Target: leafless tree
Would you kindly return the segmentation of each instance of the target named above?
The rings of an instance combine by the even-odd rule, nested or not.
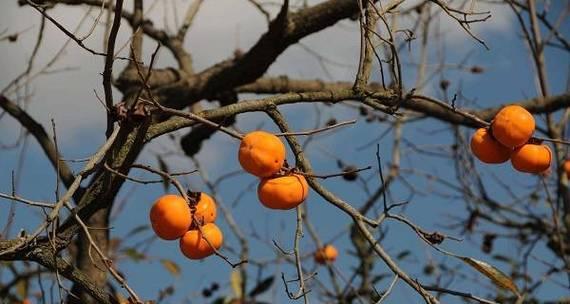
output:
[[[50,302],[44,285],[55,284],[61,303],[135,303],[162,302],[175,291],[165,287],[157,298],[143,298],[118,265],[120,246],[111,239],[112,210],[123,207],[117,193],[127,185],[171,184],[186,198],[184,180],[190,175],[201,178],[205,191],[213,194],[236,247],[226,246],[216,254],[220,263],[226,264],[234,294],[230,303],[260,303],[258,297],[272,288],[278,291],[274,298],[335,303],[389,303],[394,286],[403,286],[415,301],[429,303],[451,302],[484,303],[566,303],[570,298],[551,298],[539,293],[540,288],[570,289],[570,192],[564,164],[567,154],[566,132],[569,114],[570,94],[552,87],[547,61],[567,64],[570,3],[527,0],[482,1],[398,0],[242,1],[268,21],[262,33],[249,49],[235,48],[233,56],[201,69],[195,67],[187,38],[189,30],[197,23],[205,1],[17,0],[20,10],[33,10],[40,20],[39,26],[0,32],[0,43],[8,45],[19,39],[32,39],[35,44],[21,73],[4,85],[0,94],[1,119],[13,118],[22,130],[14,143],[1,143],[3,151],[27,150],[31,134],[54,169],[57,178],[54,200],[38,201],[18,192],[16,184],[43,181],[18,180],[19,162],[2,174],[12,176],[11,191],[0,193],[2,213],[7,213],[4,234],[0,236],[0,260],[8,275],[0,276],[0,298],[17,304],[30,296],[15,289],[21,283],[34,287],[39,302]],[[355,267],[344,269],[329,263],[317,269],[312,260],[313,251],[332,240],[323,239],[313,223],[318,216],[305,204],[296,208],[295,230],[284,230],[295,241],[285,245],[276,237],[269,239],[235,219],[233,208],[245,193],[255,193],[255,184],[242,186],[243,190],[236,198],[220,195],[221,183],[241,174],[235,170],[214,178],[196,157],[213,135],[223,135],[237,144],[227,150],[233,152],[244,132],[236,121],[250,111],[265,114],[268,124],[278,128],[295,158],[289,160],[289,167],[306,176],[313,195],[328,203],[326,207],[344,215],[340,236],[351,242],[340,254],[355,256]],[[103,62],[101,81],[90,99],[105,109],[105,141],[85,160],[65,159],[58,145],[57,130],[66,126],[42,124],[29,112],[30,86],[55,70],[54,63],[66,61],[65,48],[76,48]],[[517,24],[510,34],[522,43],[511,51],[529,55],[527,74],[536,80],[537,88],[532,97],[519,100],[495,100],[483,107],[462,92],[460,81],[448,79],[447,74],[487,76],[485,63],[472,63],[469,55],[458,63],[448,63],[441,23],[451,23],[450,31],[462,36],[465,49],[492,52],[493,48],[480,33],[496,10],[507,10]],[[534,140],[547,142],[553,150],[551,172],[525,176],[525,186],[503,179],[473,157],[469,148],[469,137],[475,128],[487,127],[504,104],[519,103],[538,119]],[[317,144],[329,134],[354,127],[357,120],[342,120],[322,115],[348,111],[367,123],[359,137],[369,143],[353,149],[367,151],[375,163],[359,166],[351,154],[340,155]],[[344,81],[301,78],[267,72],[283,53],[295,46],[303,50],[307,60],[317,60],[323,76],[331,79],[329,69],[336,66],[352,72]],[[346,26],[356,29],[346,36],[360,41],[359,56],[336,62],[301,40],[329,28],[340,30]],[[421,221],[409,214],[417,207],[418,196],[454,200],[461,212]],[[13,223],[10,202],[40,211],[43,217],[32,231],[8,234]],[[56,28],[65,38],[62,48],[43,66],[38,67],[37,57],[47,40],[46,27]],[[174,148],[158,154],[158,165],[136,162],[143,150],[156,140],[167,140]],[[432,145],[418,144],[418,132],[403,131],[410,126],[431,126],[438,121],[444,135],[430,134],[425,137],[449,139]],[[300,131],[293,123],[295,116],[284,114],[283,107],[315,111],[314,128]],[[397,233],[413,233],[429,253],[412,252],[405,243],[392,242],[388,248],[384,240]],[[58,13],[70,7],[87,9],[76,30],[62,22]],[[435,158],[448,164],[443,175],[412,164]],[[149,237],[130,249],[128,257],[143,259],[154,238]],[[148,16],[163,8],[166,16],[175,16],[175,30]],[[172,154],[192,162],[185,172],[171,172]],[[489,256],[485,261],[450,249],[479,247]],[[260,242],[272,249],[275,255],[261,259],[252,254]],[[283,265],[281,276],[258,277],[262,270]],[[353,190],[341,193],[325,182],[333,178]],[[409,254],[417,256],[415,271],[402,265]],[[517,250],[495,253],[494,244],[500,241]],[[103,47],[93,47],[94,33],[103,29]],[[328,173],[313,169],[317,161],[330,163]],[[175,66],[158,64],[158,56],[171,56]],[[174,273],[179,271],[175,262],[164,260],[165,267]],[[130,35],[125,41],[117,36],[128,27]],[[390,154],[380,153],[380,145],[390,147]],[[468,281],[456,288],[455,281]],[[171,4],[174,12],[166,12]]]

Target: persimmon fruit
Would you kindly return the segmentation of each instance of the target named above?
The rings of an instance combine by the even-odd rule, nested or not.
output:
[[[309,187],[305,178],[302,174],[293,174],[272,178],[266,178],[261,180],[257,190],[260,202],[267,208],[274,209],[288,210],[294,208],[303,202],[309,194]]]
[[[492,133],[495,139],[505,146],[511,148],[518,147],[526,143],[531,137],[535,129],[535,121],[531,113],[524,108],[518,105],[509,105],[502,108],[496,115],[491,124]]]
[[[511,156],[511,161],[512,165],[516,170],[521,172],[538,174],[550,168],[552,157],[552,153],[549,147],[543,144],[539,144],[529,143],[515,149]]]
[[[490,134],[488,129],[484,128],[479,128],[474,134],[471,139],[470,147],[473,154],[481,161],[485,163],[493,164],[497,164],[505,162],[509,160],[512,150],[504,146],[500,143]]]
[[[176,195],[169,194],[160,197],[153,205],[150,211],[150,219],[151,225],[156,235],[165,240],[173,240],[183,236],[192,224],[192,219],[190,207],[183,197]]]
[[[320,264],[325,264],[328,262],[334,262],[336,259],[338,255],[338,251],[337,250],[333,245],[328,244],[320,248],[315,252],[314,257],[315,261]]]
[[[203,192],[199,192],[197,196],[197,202],[195,206],[194,217],[198,222],[202,224],[213,223],[217,216],[217,207],[215,202],[213,198],[207,194]]]
[[[276,136],[270,133],[263,131],[254,131],[245,135],[241,141],[238,156],[239,163],[245,171],[258,177],[268,177],[278,172],[284,164],[286,153],[285,147],[282,141]]]
[[[190,259],[202,259],[211,255],[223,245],[223,235],[218,226],[213,223],[207,223],[199,229],[187,231],[180,239],[180,249],[185,256]]]

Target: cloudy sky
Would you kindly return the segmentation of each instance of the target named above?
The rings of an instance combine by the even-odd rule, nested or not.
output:
[[[530,59],[520,38],[519,27],[511,11],[502,7],[487,7],[477,1],[476,10],[491,10],[493,17],[484,23],[473,25],[473,32],[486,41],[491,50],[487,51],[458,27],[455,22],[443,15],[438,20],[432,38],[435,42],[430,49],[428,74],[433,72],[441,62],[441,53],[445,54],[445,63],[453,65],[468,57],[467,66],[478,65],[485,69],[484,75],[474,75],[461,70],[451,70],[436,76],[424,90],[424,94],[441,97],[436,85],[441,77],[450,79],[452,93],[459,90],[477,106],[486,107],[536,96],[536,86]],[[101,76],[104,58],[93,56],[71,42],[47,74],[40,75],[31,82],[27,92],[20,90],[17,94],[29,94],[28,112],[47,128],[51,119],[55,121],[63,155],[70,159],[88,157],[104,140],[104,109],[95,97],[94,90],[103,95]],[[195,69],[199,71],[231,56],[236,47],[247,50],[268,27],[264,17],[246,0],[209,0],[204,2],[187,37],[186,46],[192,53]],[[359,35],[357,23],[344,21],[335,27],[303,39],[304,47],[292,46],[270,67],[268,75],[287,75],[292,78],[352,81],[358,63]],[[159,289],[172,284],[179,290],[173,302],[189,297],[214,280],[222,283],[223,292],[229,293],[228,280],[229,267],[214,257],[202,262],[190,262],[182,258],[175,244],[157,240],[149,253],[153,262],[148,264],[126,263],[121,265],[131,284],[145,297],[155,297]],[[341,107],[319,107],[321,119],[359,119],[357,124],[328,136],[319,136],[308,152],[317,170],[327,173],[337,171],[335,156],[359,166],[375,165],[374,149],[355,150],[385,131],[385,126],[365,123],[352,108]],[[0,42],[0,87],[4,87],[25,68],[34,44],[41,16],[30,7],[18,7],[15,0],[0,3],[0,32],[23,32],[15,43]],[[23,159],[19,188],[21,195],[36,199],[53,199],[54,173],[31,137],[27,153],[21,158],[21,149],[3,150],[0,159],[0,192],[10,192],[10,172],[18,167],[18,160]],[[275,239],[284,244],[290,244],[294,233],[294,212],[277,213],[260,208],[253,193],[249,193],[232,211],[238,223],[250,235],[255,228],[265,242]],[[127,183],[118,198],[127,202],[113,224],[113,235],[121,236],[145,222],[149,206],[162,191],[160,186],[139,186]],[[442,229],[449,216],[464,211],[459,198],[444,199],[431,195],[417,195],[405,213],[427,229]],[[226,136],[216,134],[197,157],[212,179],[239,168],[235,158],[237,144]],[[414,258],[401,264],[414,275],[422,274],[414,260],[442,259],[401,226],[393,225],[387,247],[393,255],[409,248],[414,251]],[[313,222],[325,241],[345,232],[348,219],[313,193],[308,203]],[[188,1],[144,1],[151,9],[145,14],[157,27],[173,30],[183,17]],[[419,146],[448,145],[452,143],[451,136],[435,132],[448,126],[431,121],[405,126],[405,136]],[[88,33],[98,13],[98,8],[74,7],[58,7],[48,12],[69,29],[76,29],[84,15],[89,13],[76,34],[80,37]],[[40,71],[63,47],[68,38],[51,24],[47,24],[45,37],[31,74]],[[547,63],[553,95],[567,90],[568,54],[550,49],[547,53]],[[453,174],[449,160],[419,158],[407,150],[402,167],[425,170],[452,179]],[[310,106],[286,106],[283,111],[297,130],[312,128],[317,117],[315,109]],[[346,200],[359,204],[367,197],[360,187],[340,181],[328,181],[324,183]],[[221,185],[220,199],[229,205],[242,189],[254,181],[250,176],[241,175]],[[166,138],[159,138],[146,149],[138,162],[156,165],[155,154],[178,150],[176,144]],[[403,50],[405,84],[412,87],[417,76],[413,63],[417,61],[419,40],[415,40],[411,51]],[[238,118],[238,127],[245,132],[261,126],[269,130],[276,130],[262,114],[246,114]],[[41,221],[40,214],[18,206],[14,232],[21,227],[31,230]],[[13,143],[20,131],[14,121],[5,116],[0,121],[0,144]],[[532,177],[513,174],[508,165],[490,169],[490,173],[508,178],[518,185],[530,185],[536,181]],[[485,259],[475,240],[449,245],[454,251]],[[158,262],[161,257],[171,259],[182,265],[183,275],[172,279]],[[267,259],[273,257],[273,248],[264,242],[253,240],[253,258]],[[411,303],[418,300],[400,283],[389,303]],[[186,157],[172,156],[168,158],[172,170],[189,170],[194,166]],[[93,49],[101,50],[103,26],[97,26],[85,43]],[[338,263],[341,273],[350,274],[354,259],[344,250]],[[410,199],[405,186],[396,182],[390,198],[397,201]],[[122,24],[117,45],[124,46],[132,33],[127,24]],[[167,50],[162,49],[157,66],[166,67],[175,64]],[[4,227],[8,217],[9,202],[0,201],[0,227]],[[317,58],[307,48],[337,64],[327,64],[325,73]],[[191,177],[184,182],[199,190],[204,186],[197,177]],[[272,270],[294,276],[292,265],[282,265]],[[156,43],[147,38],[144,45],[147,61]],[[391,145],[389,136],[381,141],[383,155],[389,155]],[[345,234],[334,241],[337,247],[347,249],[348,241]],[[307,253],[315,248],[307,236],[302,247]],[[282,302],[286,302],[282,286],[277,284],[275,291]],[[398,26],[403,29],[411,26],[413,20],[400,19]],[[513,254],[514,249],[505,244],[498,244],[506,254]],[[553,286],[543,293],[555,295],[562,292]],[[124,63],[117,60],[114,70],[116,76]],[[235,247],[237,240],[228,236],[227,243]],[[437,187],[412,177],[424,187]],[[383,290],[388,282],[384,281],[376,287]],[[132,1],[124,1],[126,8],[132,8]],[[471,285],[458,282],[456,287],[461,288]],[[476,274],[467,271],[469,278],[477,278]],[[406,8],[416,1],[405,1]],[[274,15],[278,6],[269,7]],[[120,93],[115,91],[115,99],[120,100]],[[381,264],[376,271],[386,271]],[[364,177],[375,177],[373,171]],[[372,77],[379,79],[377,70]],[[121,54],[128,54],[128,46]]]

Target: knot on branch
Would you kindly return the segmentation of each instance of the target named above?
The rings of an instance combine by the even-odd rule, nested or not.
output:
[[[145,121],[151,115],[150,111],[148,107],[145,103],[141,102],[137,102],[134,106],[129,109],[125,102],[120,102],[114,106],[111,110],[111,114],[114,120],[120,123],[128,123],[139,124]]]
[[[436,231],[436,232],[431,233],[423,232],[424,231],[421,232],[424,238],[432,244],[434,245],[438,245],[442,243],[445,239],[445,235],[442,234]]]

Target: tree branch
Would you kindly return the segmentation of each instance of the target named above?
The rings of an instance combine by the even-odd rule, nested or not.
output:
[[[62,156],[58,154],[54,144],[45,130],[42,125],[35,120],[25,111],[15,103],[9,100],[6,96],[0,95],[0,107],[3,109],[19,122],[23,127],[35,137],[54,168],[54,169],[59,168],[59,176],[66,187],[70,187],[75,177],[71,170],[66,163],[61,160]],[[79,201],[83,193],[84,189],[80,188],[75,192],[73,197],[75,201]]]

